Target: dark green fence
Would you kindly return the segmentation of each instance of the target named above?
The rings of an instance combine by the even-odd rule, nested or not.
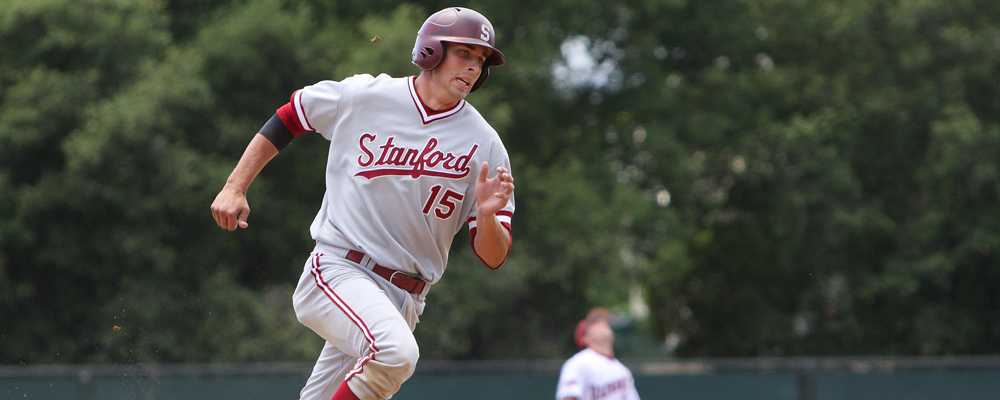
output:
[[[1000,357],[967,357],[950,359],[917,359],[883,358],[696,360],[692,361],[626,361],[636,376],[638,389],[644,399],[837,400],[895,399],[930,400],[950,399],[973,400],[1000,399]],[[0,367],[0,399],[57,399],[61,400],[176,399],[295,399],[311,365],[273,363],[269,364],[221,365],[48,366]],[[424,361],[416,374],[395,398],[403,400],[426,399],[553,399],[560,361],[512,361],[444,362]]]

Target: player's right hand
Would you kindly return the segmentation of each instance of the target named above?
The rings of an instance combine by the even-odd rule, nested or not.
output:
[[[229,231],[233,231],[238,227],[245,230],[248,226],[247,218],[250,212],[250,208],[244,192],[225,186],[216,197],[211,206],[211,210],[213,218],[218,226],[223,229]]]

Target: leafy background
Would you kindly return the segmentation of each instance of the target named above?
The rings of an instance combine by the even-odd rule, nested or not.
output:
[[[997,353],[1000,349],[1000,169],[1000,86],[1000,3],[985,1],[636,0],[619,2],[549,1],[520,6],[487,0],[467,4],[491,17],[510,64],[495,69],[487,85],[469,98],[504,137],[518,181],[514,252],[501,271],[487,271],[471,256],[465,236],[458,237],[446,278],[433,291],[417,332],[424,357],[454,359],[558,357],[572,352],[571,326],[590,306],[609,306],[622,318],[624,354],[633,356],[926,355]],[[296,87],[358,73],[414,74],[408,59],[417,26],[446,2],[278,0],[215,1],[175,0],[6,0],[0,8],[0,316],[0,363],[312,360],[320,340],[295,320],[289,296],[311,246],[307,227],[320,202],[326,141],[314,136],[296,141],[271,163],[249,192],[252,228],[235,234],[215,229],[207,208],[253,133]]]

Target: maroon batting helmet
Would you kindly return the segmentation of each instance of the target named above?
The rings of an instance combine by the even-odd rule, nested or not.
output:
[[[481,75],[473,86],[472,91],[476,89],[485,81],[489,74],[489,66],[505,64],[505,58],[503,54],[495,45],[495,32],[491,23],[486,17],[474,10],[458,7],[451,7],[439,11],[431,15],[422,25],[418,33],[412,53],[412,62],[423,70],[432,70],[443,60],[445,51],[444,42],[483,46],[492,50],[483,65]]]

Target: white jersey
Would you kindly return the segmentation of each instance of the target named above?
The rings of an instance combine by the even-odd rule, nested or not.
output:
[[[606,356],[588,348],[579,352],[565,362],[561,370],[557,391],[556,399],[575,398],[582,400],[639,400],[632,375],[628,369],[615,358]]]
[[[452,109],[435,112],[426,107],[414,88],[415,77],[395,78],[384,75],[356,75],[341,81],[323,81],[297,91],[292,95],[291,104],[304,129],[316,132],[331,141],[326,169],[326,189],[322,205],[311,226],[311,234],[319,247],[327,246],[353,249],[364,252],[377,264],[420,276],[431,284],[436,283],[443,275],[454,236],[466,225],[474,237],[476,224],[475,187],[481,163],[488,160],[491,178],[499,165],[511,170],[507,152],[498,135],[471,104],[461,99]],[[513,197],[497,215],[498,221],[509,231],[514,209]]]

